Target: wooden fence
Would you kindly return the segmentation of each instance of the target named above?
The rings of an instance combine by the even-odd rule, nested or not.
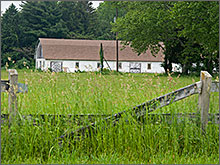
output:
[[[200,81],[177,90],[159,97],[153,99],[142,104],[135,106],[132,110],[124,111],[115,114],[111,116],[107,117],[102,120],[106,122],[106,123],[111,122],[113,122],[113,124],[117,123],[120,118],[122,118],[123,114],[128,113],[135,113],[135,117],[139,116],[139,117],[147,115],[151,117],[154,116],[158,117],[159,116],[168,117],[172,117],[171,114],[165,114],[161,115],[155,114],[151,114],[149,113],[157,109],[168,105],[172,103],[183,99],[195,94],[199,94],[198,107],[198,112],[200,113],[201,117],[201,126],[204,133],[210,117],[213,117],[215,122],[219,123],[219,114],[208,114],[209,108],[210,93],[213,92],[219,92],[219,82],[212,82],[212,77],[208,72],[204,71],[202,71],[200,77]],[[61,144],[62,144],[62,140],[68,137],[80,136],[84,135],[87,131],[87,133],[95,132],[96,130],[96,126],[100,123],[93,122],[91,124],[81,128],[68,134],[63,135],[59,137],[60,143]],[[197,115],[195,114],[175,114],[174,116],[178,117],[178,118],[183,116],[194,117]]]
[[[204,130],[208,122],[208,115],[209,107],[210,93],[213,92],[219,92],[219,82],[216,81],[212,82],[212,76],[206,71],[202,71],[200,75],[200,81],[195,83],[179,89],[170,93],[160,96],[145,103],[138,105],[132,109],[136,111],[137,115],[143,115],[147,112],[151,112],[157,109],[168,105],[172,103],[183,99],[195,94],[199,94],[198,105],[198,111],[199,111],[201,115],[202,129]]]
[[[27,86],[26,84],[18,83],[18,74],[17,70],[13,69],[9,69],[8,72],[9,72],[8,79],[9,80],[1,80],[1,92],[8,92],[8,104],[9,122],[11,125],[11,121],[12,123],[14,117],[16,116],[17,112],[17,94],[15,93],[21,93],[27,92]]]
[[[211,92],[219,92],[219,82],[212,82],[212,77],[207,71],[202,71],[200,77],[200,81],[177,90],[158,97],[134,107],[130,110],[117,113],[113,115],[99,115],[104,117],[103,121],[110,121],[117,122],[122,116],[122,114],[131,112],[135,114],[136,117],[139,117],[151,114],[150,112],[154,111],[159,108],[166,106],[175,102],[183,99],[195,94],[199,94],[198,105],[198,112],[201,116],[201,128],[205,131],[210,116],[214,116],[215,122],[219,122],[219,114],[209,114],[209,106],[210,96]],[[16,70],[10,68],[9,73],[9,80],[1,80],[1,91],[3,92],[8,91],[9,94],[8,98],[9,108],[9,114],[1,115],[2,118],[7,117],[9,118],[9,123],[12,123],[12,118],[16,115],[17,111],[17,102],[16,93],[23,92],[27,92],[27,85],[16,82],[18,81],[18,74]],[[98,123],[92,122],[91,124],[81,128],[76,131],[70,133],[75,134],[80,132],[84,132],[85,130],[95,126]],[[82,116],[94,117],[97,115],[79,115]],[[184,116],[183,114],[176,114],[177,117]],[[192,117],[196,114],[189,114],[187,115]],[[170,114],[163,114],[163,116],[170,116]],[[44,118],[44,115],[39,115],[43,118]],[[61,138],[65,138],[64,134]],[[64,116],[65,115],[56,115],[58,116]],[[28,115],[32,117],[35,115]],[[52,115],[55,119],[55,115]],[[157,114],[153,114],[153,116]],[[77,115],[79,117],[77,114],[75,117],[75,119]]]

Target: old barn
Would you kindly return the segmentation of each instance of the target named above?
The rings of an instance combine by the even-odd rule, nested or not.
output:
[[[102,42],[104,53],[104,57],[106,61],[104,61],[104,69],[109,67],[113,70],[116,70],[116,42],[112,40],[84,40],[62,39],[39,38],[39,42],[36,51],[35,59],[36,61],[36,68],[46,70],[49,68],[56,72],[62,71],[69,72],[74,72],[78,70],[85,71],[95,71],[99,70],[100,66],[100,57],[99,53],[100,49],[100,45]],[[146,53],[139,56],[134,52],[133,52],[131,48],[127,46],[125,49],[121,50],[122,46],[119,43],[119,71],[124,72],[149,73],[163,73],[164,69],[161,65],[163,61],[163,54],[161,50],[154,58],[149,49]]]

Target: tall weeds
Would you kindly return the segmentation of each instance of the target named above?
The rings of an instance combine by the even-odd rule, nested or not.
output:
[[[203,134],[198,123],[187,119],[181,120],[173,119],[171,123],[163,120],[153,121],[149,118],[145,117],[145,122],[140,122],[135,119],[129,114],[124,114],[117,124],[113,126],[112,122],[103,122],[100,118],[95,122],[99,123],[93,132],[87,137],[77,139],[70,137],[66,138],[63,144],[59,145],[57,138],[66,133],[67,134],[81,127],[77,121],[73,122],[57,117],[56,122],[52,122],[50,117],[46,117],[45,120],[35,119],[38,123],[34,125],[32,120],[24,120],[18,119],[13,126],[9,128],[6,123],[1,125],[1,157],[2,163],[146,163],[218,163],[219,141],[218,125],[210,123],[207,128],[207,133]],[[21,115],[34,114],[111,114],[130,109],[136,105],[190,84],[194,81],[198,81],[199,77],[188,78],[186,77],[175,77],[171,75],[168,77],[155,74],[133,74],[111,75],[104,75],[93,73],[78,73],[74,74],[60,73],[25,71],[27,72],[18,71],[19,75],[19,82],[28,83],[28,93],[18,94],[18,110]],[[155,111],[156,114],[165,113],[184,113],[197,111],[197,95],[186,99]],[[210,113],[218,113],[218,93],[211,93]],[[2,93],[2,114],[7,112],[7,93]],[[6,73],[2,72],[2,76],[6,78]]]

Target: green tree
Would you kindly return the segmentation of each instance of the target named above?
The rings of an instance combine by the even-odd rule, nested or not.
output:
[[[61,12],[61,17],[65,25],[68,29],[68,38],[77,39],[94,39],[96,30],[95,27],[97,23],[97,20],[95,10],[92,6],[92,2],[84,1],[80,1],[70,2],[62,1],[64,2],[59,2],[58,5]]]
[[[141,2],[125,2],[128,11],[125,17],[119,18],[113,27],[113,31],[119,31],[119,39],[124,40],[124,45],[129,45],[139,54],[144,53],[149,47],[153,53],[157,53],[160,48],[164,49],[165,59],[163,66],[166,71],[172,68],[172,63],[180,63],[183,69],[183,72],[187,74],[189,70],[192,70],[193,64],[197,63],[196,69],[201,69],[200,64],[203,63],[207,68],[210,67],[203,59],[213,59],[214,54],[218,54],[218,41],[217,36],[218,33],[217,22],[214,23],[218,17],[216,3],[214,3],[208,7],[203,7],[207,2],[202,5],[197,5],[204,2],[197,2],[194,4],[190,2]],[[202,23],[198,25],[196,24],[200,22],[193,20],[198,17],[200,11],[205,11],[199,16],[198,20],[205,17],[205,13],[209,13],[211,18],[206,18],[207,26]],[[203,34],[204,39],[201,43],[199,30],[201,30],[207,34]],[[212,73],[212,68],[207,70]],[[210,40],[210,34],[214,34],[213,35]],[[185,10],[189,6],[190,10]],[[192,25],[190,21],[195,21]],[[202,7],[202,10],[198,9]],[[196,7],[196,13],[194,10]],[[212,10],[213,14],[210,14]],[[212,32],[208,31],[212,29]],[[163,45],[160,45],[162,41]]]
[[[62,15],[61,14],[61,18],[65,25],[68,29],[68,34],[67,38],[72,38],[73,35],[74,37],[76,33],[75,30],[76,32],[77,23],[77,19],[74,14],[75,9],[76,11],[76,6],[77,2],[73,1],[60,1],[58,4],[58,6]]]
[[[41,1],[43,2],[38,1],[33,2],[28,1],[23,3],[21,6],[22,8],[21,12],[21,16],[23,21],[22,25],[23,37],[24,35],[22,46],[25,47],[30,47],[35,48],[37,40],[41,37],[44,38],[65,38],[67,35],[68,30],[61,19],[61,13],[58,7],[57,2],[47,1]]]
[[[16,60],[16,56],[13,49],[19,46],[19,28],[18,30],[19,19],[18,21],[19,15],[18,10],[13,3],[12,3],[2,16],[2,23],[1,21],[2,29],[2,37],[1,35],[2,41],[2,58],[1,62],[2,66],[6,64],[7,61],[8,63],[8,58],[11,58],[11,60]]]
[[[202,59],[204,63],[205,67],[204,69],[208,70],[211,74],[214,67],[218,67],[218,63],[219,45],[219,3],[217,2],[203,2],[199,1],[201,2],[179,2],[175,4],[171,13],[171,15],[173,19],[176,23],[178,28],[182,28],[181,29],[178,33],[179,36],[182,36],[193,42],[198,44],[202,50],[202,52],[198,55],[202,54]]]
[[[157,53],[161,47],[164,51],[165,59],[163,66],[165,71],[172,69],[172,63],[180,62],[177,57],[181,54],[183,42],[183,39],[178,37],[177,34],[178,29],[176,27],[173,21],[170,17],[169,13],[175,2],[126,2],[126,7],[128,11],[124,17],[119,18],[113,27],[113,31],[119,31],[119,39],[122,39],[124,41],[123,44],[131,46],[135,52],[139,54],[146,52],[150,48],[153,54]],[[177,46],[181,46],[178,50]],[[176,51],[171,51],[176,48]],[[176,56],[174,59],[174,55]]]
[[[114,22],[114,17],[116,17],[116,7],[118,7],[118,17],[121,17],[125,15],[126,11],[125,7],[122,7],[119,2],[109,1],[105,1],[101,3],[97,9],[96,14],[97,12],[97,16],[98,22],[97,27],[96,29],[98,34],[96,35],[98,36],[97,39],[110,40],[115,40],[116,38],[115,32],[112,32],[112,24],[110,24]]]
[[[17,10],[14,5],[11,5],[2,16],[2,42],[3,40],[2,53],[3,51],[2,65],[6,64],[7,61],[10,66],[19,66],[15,64],[18,63],[20,68],[23,60],[25,60],[32,65],[34,64],[34,57],[35,49],[37,44],[38,38],[65,38],[88,39],[96,39],[97,33],[97,16],[91,2],[86,1],[80,2],[79,1],[73,2],[53,2],[49,1],[41,2],[37,1],[33,2],[27,2],[22,2],[21,11]],[[13,62],[9,62],[8,59],[14,60]],[[21,60],[21,62],[17,61]]]

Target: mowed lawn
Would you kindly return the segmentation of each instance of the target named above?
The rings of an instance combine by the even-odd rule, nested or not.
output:
[[[34,125],[31,123],[23,121],[22,124],[14,125],[9,129],[7,125],[2,125],[1,134],[1,153],[2,163],[10,164],[17,163],[28,164],[32,163],[43,164],[67,164],[86,163],[91,164],[104,163],[117,164],[121,163],[168,164],[177,164],[175,163],[188,164],[217,164],[219,161],[218,157],[219,153],[218,148],[219,144],[218,125],[214,124],[209,124],[207,128],[207,133],[203,134],[198,123],[187,121],[169,124],[165,123],[139,123],[130,116],[125,116],[129,122],[122,120],[114,127],[105,123],[100,123],[97,133],[89,138],[82,140],[75,144],[72,139],[67,139],[63,146],[59,146],[57,138],[67,132],[73,131],[75,128],[73,123],[66,124],[59,121],[53,125],[47,120],[39,125]],[[181,76],[153,74],[115,74],[103,75],[99,73],[62,73],[40,72],[28,70],[18,70],[18,82],[28,84],[28,93],[20,93],[17,95],[18,99],[18,112],[23,115],[32,114],[112,114],[126,110],[131,110],[132,107],[152,99],[159,96],[199,81],[200,77]],[[180,113],[197,112],[198,99],[198,95],[194,95],[185,99],[162,108],[158,109],[152,113]],[[210,104],[210,113],[218,113],[219,105],[219,93],[211,93]],[[1,93],[1,113],[6,115],[8,107],[8,93]],[[2,79],[8,79],[8,73],[2,70]]]

